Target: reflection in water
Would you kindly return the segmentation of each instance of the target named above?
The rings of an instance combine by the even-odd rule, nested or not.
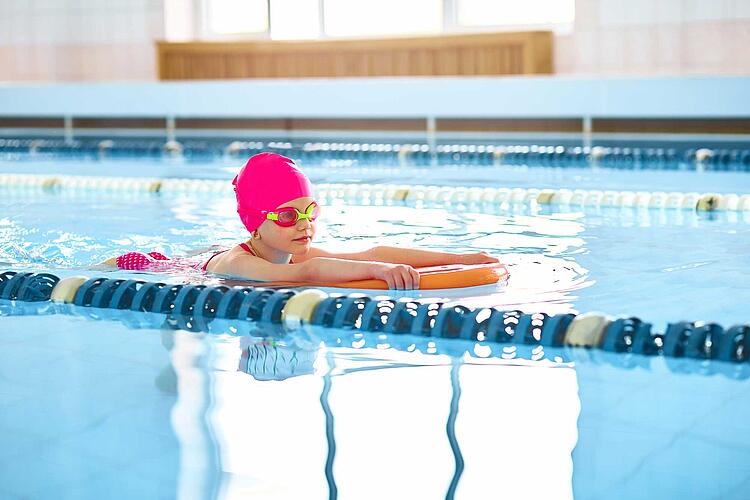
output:
[[[447,435],[455,461],[455,471],[450,483],[445,499],[453,499],[455,496],[456,489],[464,468],[464,461],[455,432],[455,426],[458,412],[461,390],[458,373],[461,363],[459,358],[451,358],[452,365],[451,370],[451,383],[452,393],[449,416],[446,426]]]
[[[16,303],[0,300],[0,389],[8,402],[0,413],[0,426],[18,431],[4,434],[0,457],[0,485],[21,491],[40,477],[62,477],[76,483],[68,492],[107,490],[112,498],[135,498],[134,490],[154,492],[143,498],[445,498],[572,498],[644,498],[744,498],[750,476],[750,364],[654,357],[579,349],[516,350],[512,359],[503,359],[506,346],[463,341],[314,329],[289,333],[244,322],[211,322],[211,333],[179,329],[192,322],[158,315],[75,307],[50,303]],[[98,481],[69,476],[71,460],[76,470],[105,475]],[[14,442],[27,444],[29,453],[12,455]],[[256,367],[253,375],[237,369],[242,366]],[[124,483],[132,489],[112,487]]]
[[[571,489],[570,455],[574,442],[577,407],[575,376],[568,366],[476,357],[463,347],[463,355],[446,356],[434,343],[423,352],[387,348],[381,334],[379,348],[366,347],[375,339],[351,339],[345,331],[335,341],[330,330],[311,329],[283,336],[280,329],[252,326],[248,334],[232,335],[175,333],[177,339],[187,336],[194,341],[177,340],[174,347],[190,345],[194,352],[189,362],[185,351],[171,355],[180,393],[173,417],[184,454],[197,453],[204,461],[202,475],[195,468],[197,458],[184,460],[192,485],[207,493],[218,491],[218,498],[260,497],[265,498],[380,498],[391,496],[425,498],[482,498],[497,487],[497,475],[483,469],[500,459],[495,452],[509,447],[513,452],[514,473],[503,478],[516,498],[534,498],[527,489],[540,458],[523,443],[518,448],[496,431],[507,426],[499,423],[513,414],[513,434],[530,436],[542,433],[544,455],[556,471],[542,490],[558,498]],[[536,412],[539,401],[556,409],[556,422],[542,431],[537,418],[529,418],[526,407]],[[516,387],[513,400],[507,400],[508,387]],[[205,462],[206,455],[217,457],[214,463]],[[539,379],[538,371],[550,374]]]
[[[178,399],[173,411],[173,428],[180,442],[181,460],[179,492],[200,492],[199,498],[239,498],[250,495],[265,498],[381,498],[394,495],[423,498],[482,498],[495,488],[498,474],[493,464],[509,453],[508,474],[502,474],[504,485],[517,498],[536,498],[539,493],[568,498],[571,485],[570,454],[575,442],[575,423],[578,411],[575,376],[569,365],[543,361],[532,362],[522,357],[533,352],[519,351],[509,360],[488,357],[493,351],[476,350],[477,342],[457,342],[309,328],[291,334],[276,326],[216,320],[210,323],[217,333],[175,331],[173,343],[165,335],[164,346],[172,349],[172,368],[177,378]],[[528,490],[539,464],[554,472],[544,486]],[[556,419],[540,426],[541,404],[555,409]],[[160,327],[172,328],[191,323],[190,319],[170,317]],[[513,428],[511,435],[496,431]],[[544,450],[543,460],[535,450]]]
[[[326,353],[326,359],[328,366],[326,372],[323,377],[324,383],[320,398],[321,406],[325,416],[325,431],[327,446],[327,452],[325,466],[325,475],[329,490],[329,499],[334,499],[338,498],[338,491],[333,472],[333,465],[336,452],[336,445],[334,433],[334,416],[329,403],[329,397],[332,385],[332,379],[331,374],[335,367],[332,353]]]
[[[254,337],[240,337],[241,356],[238,370],[247,373],[259,381],[268,381],[272,380],[281,381],[291,377],[313,374],[315,361],[318,355],[319,347],[313,344],[306,339],[294,338],[286,340],[278,340],[272,337],[258,338],[264,333],[259,328],[253,331]],[[325,476],[329,491],[329,499],[335,499],[338,495],[333,470],[336,447],[334,432],[334,417],[329,405],[328,398],[332,385],[331,373],[335,366],[332,354],[328,351],[325,355],[327,366],[323,374],[323,385],[320,397],[320,403],[325,419],[325,434],[327,446],[327,451],[325,465]]]
[[[306,342],[302,342],[303,346],[299,346],[296,342],[289,343],[269,337],[264,338],[252,337],[240,337],[241,358],[239,370],[249,374],[259,381],[276,380],[283,380],[290,377],[314,373],[314,363],[317,356],[318,347],[308,346],[307,348],[303,347]],[[257,329],[253,334],[260,333]]]

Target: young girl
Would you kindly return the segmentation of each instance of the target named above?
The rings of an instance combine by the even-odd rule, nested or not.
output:
[[[407,290],[419,288],[419,275],[414,268],[450,264],[468,264],[497,263],[497,259],[485,253],[455,254],[422,250],[378,246],[362,252],[332,253],[312,246],[320,208],[314,199],[311,183],[289,158],[273,153],[262,153],[251,157],[233,180],[240,219],[251,234],[250,239],[230,249],[215,253],[206,261],[195,266],[204,271],[263,281],[310,282],[326,283],[370,279],[384,280],[390,289]],[[115,259],[120,269],[149,270],[169,258],[155,252],[148,254],[131,252]]]

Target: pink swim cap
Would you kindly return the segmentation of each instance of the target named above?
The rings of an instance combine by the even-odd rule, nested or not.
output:
[[[300,197],[312,197],[312,187],[307,177],[299,170],[291,159],[274,153],[261,153],[251,157],[233,180],[237,201],[237,211],[245,227],[251,232],[255,231],[266,219],[265,212],[272,211],[282,204]]]

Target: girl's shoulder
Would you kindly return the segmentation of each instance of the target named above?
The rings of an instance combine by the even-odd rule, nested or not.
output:
[[[251,247],[246,243],[242,242],[231,247],[222,249],[211,254],[207,259],[203,267],[205,271],[220,273],[230,273],[233,271],[232,266],[232,261],[238,257],[251,256],[257,256]]]

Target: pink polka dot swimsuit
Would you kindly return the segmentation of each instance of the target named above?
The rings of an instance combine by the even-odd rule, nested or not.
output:
[[[188,269],[194,269],[206,272],[209,262],[218,255],[227,251],[226,249],[213,254],[204,262],[198,262],[188,259],[172,259],[158,252],[129,252],[119,256],[116,259],[116,264],[118,269],[126,270],[147,271],[176,271]],[[252,255],[256,255],[245,242],[238,245]]]

